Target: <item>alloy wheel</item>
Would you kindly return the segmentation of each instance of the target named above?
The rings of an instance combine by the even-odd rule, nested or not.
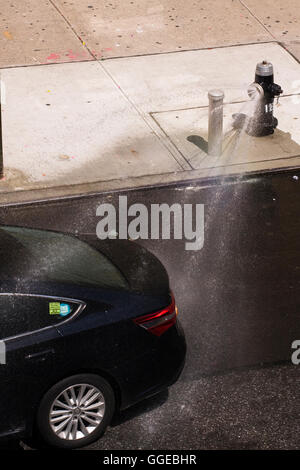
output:
[[[49,416],[50,426],[57,437],[67,440],[77,440],[88,436],[94,432],[99,426],[103,419],[105,411],[105,400],[103,395],[99,389],[93,385],[82,383],[84,384],[76,384],[69,387],[62,391],[55,399],[51,407]]]

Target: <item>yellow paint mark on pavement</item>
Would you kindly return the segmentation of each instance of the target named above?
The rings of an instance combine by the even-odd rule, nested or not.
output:
[[[10,40],[14,39],[13,38],[12,34],[8,31],[4,31],[3,34],[6,39]]]

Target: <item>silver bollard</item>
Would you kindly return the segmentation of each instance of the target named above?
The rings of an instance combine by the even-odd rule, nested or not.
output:
[[[221,90],[212,90],[208,92],[209,104],[209,110],[208,133],[208,155],[217,157],[222,154],[223,130],[223,106],[224,92]]]

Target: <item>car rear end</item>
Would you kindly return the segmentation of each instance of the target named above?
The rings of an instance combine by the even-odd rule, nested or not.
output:
[[[126,305],[127,319],[122,324],[122,344],[127,343],[120,355],[119,363],[114,372],[122,390],[120,408],[125,408],[164,389],[176,381],[183,369],[186,352],[186,344],[183,330],[178,319],[178,311],[174,295],[170,289],[168,275],[164,267],[157,257],[144,248],[134,242],[115,240],[105,242],[93,241],[88,242],[104,254],[120,269],[128,284],[130,302]]]
[[[132,366],[127,373],[128,382],[133,384],[128,393],[128,403],[124,403],[124,405],[132,404],[133,401],[137,401],[150,396],[166,388],[175,382],[178,378],[184,366],[186,351],[186,344],[183,330],[178,319],[178,311],[173,293],[169,292],[169,303],[162,308],[146,314],[139,315],[132,320],[135,326],[132,339],[137,347],[141,352],[135,363],[135,371]],[[126,396],[123,401],[126,402]]]

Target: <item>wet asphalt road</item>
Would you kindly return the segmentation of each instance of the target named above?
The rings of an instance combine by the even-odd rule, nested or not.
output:
[[[211,376],[191,381],[186,378],[184,373],[179,381],[168,390],[129,409],[117,416],[102,438],[85,449],[93,450],[180,449],[185,450],[192,449],[299,449],[300,444],[299,413],[299,366],[283,365],[264,368],[256,368]],[[0,449],[18,450],[31,449],[16,442],[9,445],[2,445]]]
[[[122,413],[100,441],[88,448],[95,449],[293,449],[299,447],[299,423],[296,407],[299,390],[299,366],[272,366],[279,361],[290,362],[292,341],[300,338],[299,310],[300,298],[300,255],[299,182],[294,177],[300,170],[289,171],[223,181],[194,182],[159,188],[149,188],[124,192],[128,197],[128,204],[140,202],[149,207],[149,203],[194,203],[205,204],[205,241],[201,251],[185,251],[184,240],[144,240],[139,242],[156,254],[167,268],[179,308],[179,317],[185,330],[188,348],[186,366],[180,381],[169,390],[169,396],[163,394]],[[95,236],[97,222],[96,209],[100,203],[112,203],[117,207],[119,193],[108,193],[87,197],[14,207],[0,207],[0,223],[20,225]],[[261,363],[269,367],[260,368]]]
[[[298,406],[299,402],[299,368],[295,366],[275,366],[273,367],[231,372],[226,374],[202,378],[194,381],[185,380],[184,375],[180,381],[169,389],[168,393],[160,395],[124,412],[113,426],[109,428],[101,440],[87,448],[92,449],[198,449],[295,449],[300,447],[300,434]]]

